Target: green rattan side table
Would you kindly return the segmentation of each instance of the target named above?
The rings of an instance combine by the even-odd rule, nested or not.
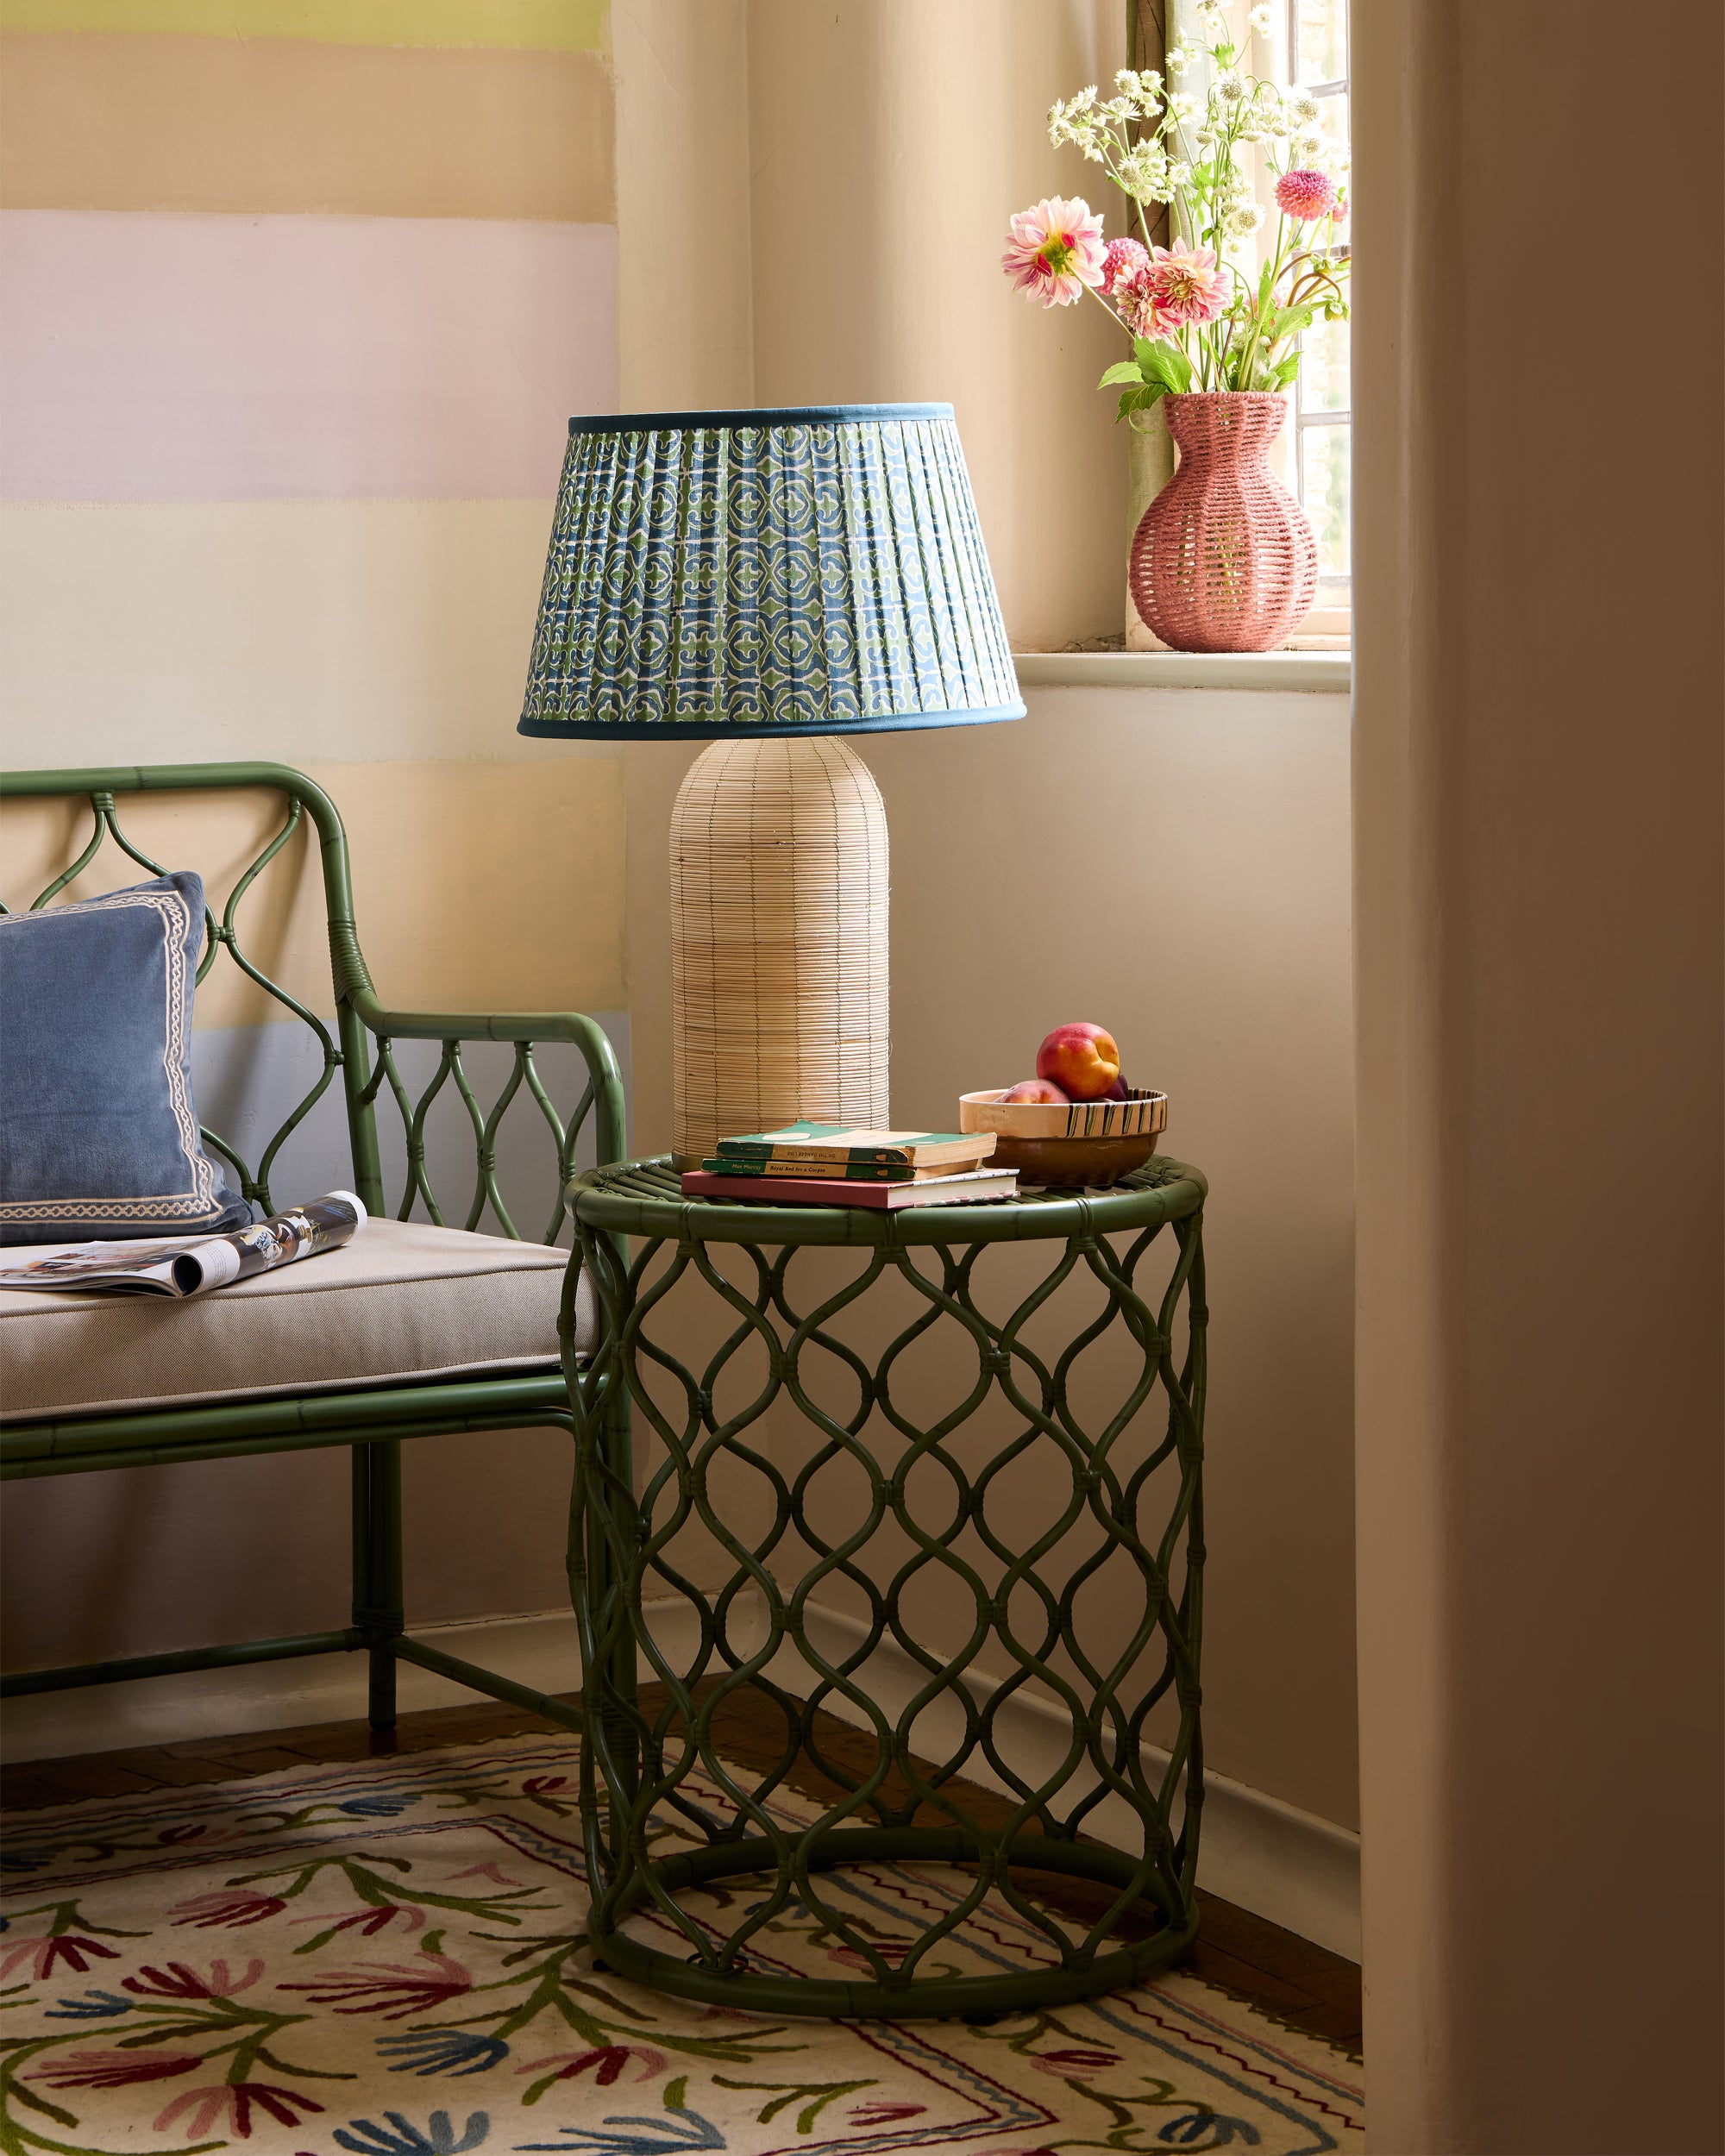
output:
[[[775,2014],[899,2018],[1056,2006],[1137,1981],[1180,1957],[1197,1930],[1195,1880],[1202,1789],[1199,1683],[1205,1326],[1200,1172],[1161,1157],[1105,1194],[1030,1190],[1007,1202],[877,1212],[689,1200],[664,1159],[599,1168],[571,1184],[580,1266],[592,1270],[603,1313],[597,1351],[568,1369],[577,1451],[569,1566],[583,1661],[582,1793],[594,1953],[628,1978],[706,2003]],[[975,1885],[918,1936],[886,1944],[821,1895],[821,1873],[847,1863],[972,1868]],[[956,1974],[941,1946],[991,1889],[1049,1940],[1044,1965],[1007,1973]],[[957,1328],[969,1392],[924,1427],[895,1398],[907,1353],[935,1327]],[[785,1722],[785,1755],[768,1773],[744,1773],[714,1745],[714,1715],[742,1689],[768,1695]],[[1006,1701],[1026,1688],[1065,1721],[1059,1763],[1030,1779],[997,1724]],[[773,1919],[787,1908],[816,1918],[862,1981],[826,1980],[774,1963]],[[906,1594],[930,1566],[975,1610],[970,1639],[933,1652],[906,1620]],[[1094,1924],[1057,1923],[1014,1879],[1026,1867],[1072,1876],[1113,1890]],[[872,1360],[847,1338],[862,1300],[894,1275],[918,1313]],[[991,1517],[990,1489],[1014,1461],[1040,1477],[1029,1545],[1014,1549]],[[1087,1431],[1074,1411],[1077,1363],[1101,1342],[1126,1378]],[[866,1663],[883,1641],[926,1680],[894,1718],[869,1694]],[[822,1753],[816,1713],[824,1707],[873,1734],[875,1766],[864,1777]],[[807,1824],[780,1789],[800,1752],[850,1793]],[[822,1588],[839,1582],[869,1610],[851,1651],[816,1637]],[[718,1346],[703,1357],[667,1301],[679,1286],[721,1302]],[[673,1596],[691,1614],[699,1644],[674,1665],[643,1614]],[[672,1546],[695,1522],[731,1568],[722,1584],[697,1587]],[[963,1733],[936,1768],[918,1766],[913,1723],[934,1702]],[[1006,1792],[1014,1808],[1003,1827],[984,1827],[954,1786],[968,1771]],[[832,1463],[868,1495],[836,1528],[811,1495]],[[978,1261],[998,1244],[1043,1245],[1013,1260],[1009,1307],[996,1307]],[[747,1475],[772,1495],[747,1536],[727,1513],[726,1489]],[[1069,1280],[1085,1319],[1052,1347],[1038,1314]],[[1076,1601],[1102,1583],[1111,1650],[1086,1645]],[[797,1418],[794,1466],[775,1462],[773,1414]],[[1146,1898],[1161,1920],[1146,1936],[1120,1937],[1123,1914]],[[752,1359],[740,1400],[718,1404],[738,1357]],[[837,1288],[819,1250],[849,1251],[855,1266]],[[715,1883],[734,1880],[697,1915],[687,1905]],[[1146,1720],[1163,1701],[1159,1748],[1147,1743]],[[889,1771],[910,1785],[909,1802],[888,1800]],[[1091,1837],[1106,1801],[1111,1847]],[[831,1402],[833,1372],[848,1372],[844,1402]],[[925,1803],[947,1823],[913,1825]]]

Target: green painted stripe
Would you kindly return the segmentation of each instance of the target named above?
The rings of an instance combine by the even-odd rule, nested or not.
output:
[[[609,47],[609,0],[0,0],[0,29],[61,34],[83,31],[249,38],[292,38],[350,45],[514,48],[606,51]]]

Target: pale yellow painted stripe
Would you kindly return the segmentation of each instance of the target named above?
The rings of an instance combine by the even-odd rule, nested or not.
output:
[[[561,758],[548,765],[446,762],[310,764],[279,743],[275,758],[304,770],[335,799],[349,836],[360,940],[381,999],[392,1007],[467,1011],[614,1010],[624,1006],[624,805],[620,757]],[[173,868],[198,868],[219,912],[237,876],[280,823],[280,797],[260,790],[237,794],[121,798],[120,823],[141,850]],[[242,945],[263,970],[317,1012],[331,1010],[331,983],[321,876],[307,826],[250,889],[237,916]],[[89,816],[62,803],[8,802],[0,816],[0,897],[23,905],[80,850]],[[292,1015],[223,957],[196,994],[195,1019],[199,1028],[290,1022]],[[93,897],[147,874],[110,844],[69,892]]]
[[[546,51],[607,50],[609,39],[609,0],[0,0],[0,28],[39,32],[98,32],[243,38],[292,38],[349,45],[505,47]]]
[[[173,505],[9,505],[0,514],[0,696],[5,762],[34,765],[239,759],[410,761],[490,757],[521,760],[580,752],[515,734],[552,517],[549,499],[486,502],[256,502]]]
[[[11,208],[285,213],[334,212],[370,216],[606,223],[615,220],[613,93],[609,62],[593,51],[379,51],[296,41],[99,35],[7,35],[0,50],[0,200]]]

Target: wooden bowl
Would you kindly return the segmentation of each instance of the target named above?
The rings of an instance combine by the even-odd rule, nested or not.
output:
[[[1021,1182],[1030,1185],[1063,1188],[1107,1188],[1151,1159],[1167,1120],[1167,1095],[1152,1090],[1135,1088],[1125,1100],[1079,1103],[1005,1102],[1003,1088],[961,1095],[959,1128],[963,1131],[994,1131],[997,1140],[990,1164],[1017,1170]]]

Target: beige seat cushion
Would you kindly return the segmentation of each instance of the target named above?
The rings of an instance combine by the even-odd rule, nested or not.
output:
[[[296,1393],[322,1393],[398,1381],[522,1372],[556,1366],[556,1323],[568,1253],[547,1246],[413,1223],[375,1219],[348,1245],[186,1300],[47,1291],[0,1290],[0,1416],[10,1420]],[[578,1344],[590,1351],[594,1326],[592,1282],[582,1276],[577,1313]]]

